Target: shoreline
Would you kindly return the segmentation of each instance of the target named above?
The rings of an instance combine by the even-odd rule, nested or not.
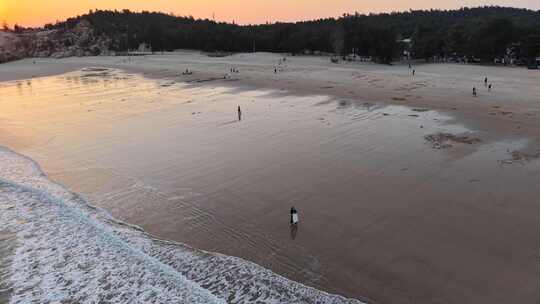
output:
[[[123,300],[132,295],[132,301],[142,301],[136,294],[126,292],[125,288],[140,288],[141,283],[133,286],[133,280],[143,272],[145,277],[154,276],[147,285],[156,290],[164,287],[168,294],[174,287],[184,296],[168,298],[164,296],[167,301],[182,299],[180,303],[223,303],[230,300],[238,301],[242,303],[257,300],[281,301],[294,299],[300,303],[333,303],[366,304],[359,300],[323,291],[299,282],[293,281],[262,266],[241,258],[194,248],[187,244],[160,238],[151,234],[140,227],[115,218],[105,210],[90,204],[78,194],[69,190],[59,183],[49,179],[35,160],[0,145],[0,157],[7,165],[1,166],[8,174],[2,174],[0,184],[0,211],[5,212],[0,218],[7,231],[0,231],[0,244],[6,245],[0,251],[0,275],[7,280],[1,284],[0,300],[7,302],[12,296],[15,300],[49,301],[57,298],[87,300],[86,287],[79,282],[73,287],[71,277],[79,275],[78,270],[90,267],[87,260],[77,261],[77,254],[86,259],[90,257],[84,250],[101,255],[100,268],[105,265],[107,285],[90,287],[96,289],[92,297]],[[100,276],[104,270],[100,269],[96,273],[86,270],[79,280],[103,282]],[[107,264],[118,259],[124,260],[113,266],[125,268],[118,273],[108,268]],[[39,280],[43,285],[27,285],[27,281]],[[112,284],[120,289],[121,298],[117,291],[106,288]],[[56,251],[63,253],[63,257],[54,258]],[[126,276],[119,279],[125,282],[115,282],[117,276]],[[137,267],[140,272],[127,273]],[[57,281],[51,282],[46,281],[52,276]],[[143,301],[153,302],[155,298],[147,298]],[[47,229],[44,237],[38,234]],[[67,232],[65,226],[70,227],[72,233]],[[81,238],[74,243],[70,238]],[[58,226],[58,235],[52,226]],[[104,246],[94,250],[93,246]],[[107,246],[112,246],[114,250],[108,250]],[[94,240],[100,243],[87,243]]]
[[[123,57],[84,57],[57,59],[25,59],[0,65],[0,74],[11,75],[0,77],[0,82],[22,80],[34,77],[45,77],[75,71],[85,67],[100,66],[122,70],[143,75],[148,78],[173,81],[195,86],[208,86],[217,85],[240,90],[266,89],[294,96],[308,96],[321,95],[386,105],[400,105],[416,108],[425,108],[448,113],[468,125],[495,134],[499,137],[525,137],[532,138],[535,144],[540,143],[540,123],[537,118],[540,117],[540,106],[535,103],[535,96],[540,98],[540,89],[536,88],[534,92],[528,92],[533,88],[526,83],[521,84],[530,97],[516,96],[516,83],[511,83],[511,91],[497,80],[495,85],[493,94],[485,92],[480,79],[490,73],[510,72],[535,77],[540,83],[540,72],[506,67],[435,63],[423,63],[414,78],[410,76],[406,65],[397,65],[391,66],[361,62],[333,64],[323,56],[297,56],[289,57],[289,63],[297,60],[304,61],[293,66],[284,68],[285,72],[274,75],[272,62],[257,63],[255,59],[248,61],[241,61],[245,57],[262,57],[281,58],[284,54],[264,53],[242,53],[226,57],[212,58],[195,51],[182,51],[135,58],[130,63]],[[473,97],[465,84],[457,86],[464,80],[445,72],[445,76],[452,85],[442,83],[437,79],[430,79],[433,70],[466,70],[466,78],[471,78],[471,72],[477,74],[477,82],[471,79],[470,88],[474,85],[480,90],[479,97]],[[236,74],[227,73],[227,66],[240,66],[240,73]],[[329,73],[312,78],[309,73],[298,71],[306,68],[316,74]],[[181,75],[186,68],[194,71],[193,75]],[[306,63],[316,64],[312,67],[306,67]],[[30,63],[36,60],[36,66]],[[222,79],[225,74],[228,79]]]
[[[535,226],[525,193],[535,194],[525,173],[534,174],[535,163],[503,168],[495,161],[510,157],[505,148],[521,147],[511,139],[529,138],[528,146],[535,147],[536,118],[506,112],[506,107],[492,109],[510,93],[518,101],[507,107],[521,108],[525,114],[536,111],[537,105],[532,101],[538,89],[516,92],[520,78],[503,80],[513,86],[493,99],[455,100],[441,84],[453,66],[428,66],[434,74],[417,88],[400,90],[412,81],[400,71],[373,65],[358,65],[368,75],[358,87],[353,87],[350,74],[353,69],[331,66],[318,60],[311,66],[305,65],[318,58],[302,58],[279,77],[267,72],[269,64],[257,65],[258,60],[274,61],[274,54],[259,54],[233,75],[237,81],[223,81],[217,78],[226,65],[236,65],[240,58],[217,62],[189,53],[186,60],[174,55],[145,58],[125,66],[106,58],[81,58],[68,63],[68,67],[111,67],[120,71],[109,71],[122,80],[113,97],[107,93],[92,95],[103,87],[99,81],[74,80],[77,74],[22,83],[19,93],[16,83],[11,83],[11,96],[17,107],[31,106],[34,111],[5,112],[6,128],[15,137],[25,126],[41,130],[33,135],[46,135],[29,145],[30,156],[47,165],[43,170],[77,193],[85,193],[75,186],[93,188],[112,180],[136,177],[132,184],[152,187],[161,186],[159,195],[150,194],[131,205],[128,201],[137,196],[126,196],[124,201],[114,200],[123,195],[122,191],[104,189],[111,199],[102,205],[116,210],[116,217],[125,220],[120,204],[133,211],[130,222],[166,239],[176,238],[197,248],[227,253],[235,249],[212,250],[218,241],[183,241],[182,216],[193,219],[199,231],[222,230],[216,223],[216,218],[234,236],[254,248],[270,248],[254,255],[250,252],[233,253],[271,269],[280,262],[294,266],[285,270],[306,269],[314,271],[310,285],[344,295],[405,303],[410,299],[432,299],[439,294],[449,301],[460,297],[450,289],[457,288],[470,299],[480,299],[482,292],[470,290],[464,282],[466,275],[483,277],[481,289],[486,292],[489,270],[472,262],[486,259],[499,266],[501,256],[466,250],[478,242],[507,255],[506,248],[519,245],[529,249],[533,238],[521,229]],[[310,205],[312,223],[302,227],[303,250],[287,250],[289,232],[275,226],[281,217],[276,213],[299,196],[303,211]],[[434,151],[423,137],[441,130],[456,134],[469,130],[482,140],[479,145],[458,144],[450,151]],[[250,118],[241,124],[231,123],[229,112],[239,102]],[[191,195],[190,186],[197,193],[209,193],[191,214],[186,207]],[[517,264],[529,260],[521,257],[508,264],[518,278],[532,275]],[[117,114],[130,120],[117,123],[129,133],[115,133],[107,127]],[[317,233],[318,224],[336,221],[336,207],[340,214],[337,229]],[[335,240],[342,237],[351,253],[331,253]],[[447,108],[459,104],[467,105],[442,116],[431,110],[442,104]],[[225,203],[255,209],[234,214],[218,206]],[[125,160],[135,170],[119,175],[114,165]],[[108,156],[99,160],[114,160],[119,150],[123,154],[112,163],[86,163],[86,158]],[[440,240],[442,236],[456,243],[455,254],[449,254]],[[75,166],[58,166],[52,160],[47,164],[47,154],[55,160],[75,161]],[[483,224],[504,216],[508,223],[489,228]],[[386,99],[403,91],[423,98]],[[455,263],[467,263],[470,269],[463,274],[453,271]],[[266,219],[260,230],[248,222],[254,216]],[[508,179],[520,181],[506,191],[498,185]],[[304,260],[275,260],[281,256],[307,255]],[[453,225],[456,219],[466,222],[467,234]],[[62,123],[82,127],[71,132],[63,132]],[[515,237],[516,229],[508,229],[520,219],[520,239]],[[161,212],[144,202],[153,202],[160,197]],[[180,74],[187,65],[195,72],[189,78]],[[62,84],[67,81],[73,97],[66,97]],[[510,206],[504,202],[510,195],[521,204]],[[147,161],[141,154],[152,157],[152,166],[137,165]],[[43,93],[44,100],[34,100],[31,91]],[[118,96],[126,96],[133,103],[123,106]],[[149,123],[162,132],[143,131]],[[332,267],[334,277],[318,276]],[[393,109],[392,104],[405,103],[406,109]],[[512,127],[516,121],[523,127],[516,133]],[[133,146],[120,144],[127,138],[134,142]],[[404,241],[425,249],[418,252]],[[318,286],[331,285],[329,281],[340,281],[327,289]],[[527,225],[519,218],[530,216]],[[129,180],[123,187],[133,190]],[[47,108],[57,116],[47,116]],[[155,220],[152,231],[146,228]],[[64,151],[72,156],[62,159]],[[336,84],[327,84],[329,76]],[[473,109],[489,110],[484,114]],[[495,235],[506,235],[501,241]],[[104,143],[100,134],[109,138]],[[405,222],[409,228],[399,228]],[[434,141],[446,140],[435,136]],[[250,225],[233,226],[244,222]],[[35,114],[34,121],[27,114]]]

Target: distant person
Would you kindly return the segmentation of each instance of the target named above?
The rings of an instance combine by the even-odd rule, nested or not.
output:
[[[295,225],[294,226],[298,225],[299,221],[299,217],[298,212],[294,206],[292,206],[290,212],[290,221],[291,225]]]
[[[277,68],[275,68],[274,71],[275,74],[277,74]]]
[[[491,92],[492,86],[492,84],[489,84],[488,89],[489,92]]]
[[[477,97],[477,92],[476,87],[473,87],[473,96],[476,97]]]
[[[484,83],[487,88],[488,79],[489,78],[485,77],[484,82]]]
[[[414,68],[412,71],[412,75],[415,76],[415,72],[416,72]]]
[[[238,111],[237,109],[238,113],[238,120],[241,121],[242,119],[242,113],[241,108],[242,107],[238,106]]]

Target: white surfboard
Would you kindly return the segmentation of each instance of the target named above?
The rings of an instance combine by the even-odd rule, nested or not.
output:
[[[292,216],[292,220],[293,224],[298,224],[299,220],[298,213],[293,213]]]

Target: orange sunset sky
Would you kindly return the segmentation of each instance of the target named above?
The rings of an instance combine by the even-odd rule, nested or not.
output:
[[[538,10],[540,9],[540,0],[468,0],[462,1],[450,0],[320,0],[70,0],[0,0],[0,22],[5,21],[11,25],[17,23],[24,26],[40,26],[48,22],[52,22],[87,12],[91,9],[121,9],[126,8],[136,11],[144,10],[165,12],[210,19],[215,12],[216,19],[222,21],[235,21],[242,24],[271,22],[276,21],[293,21],[335,16],[357,11],[362,13],[400,11],[412,9],[443,8],[457,8],[465,6],[497,5],[528,8]]]

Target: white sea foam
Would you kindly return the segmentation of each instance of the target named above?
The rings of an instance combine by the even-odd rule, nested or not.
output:
[[[77,195],[48,180],[34,161],[5,148],[0,148],[0,224],[2,228],[16,235],[15,249],[10,260],[7,282],[10,292],[10,303],[221,303],[360,303],[359,301],[329,294],[287,279],[257,265],[238,258],[197,250],[185,245],[156,239],[147,234],[139,228],[115,220],[102,210],[90,206]]]

